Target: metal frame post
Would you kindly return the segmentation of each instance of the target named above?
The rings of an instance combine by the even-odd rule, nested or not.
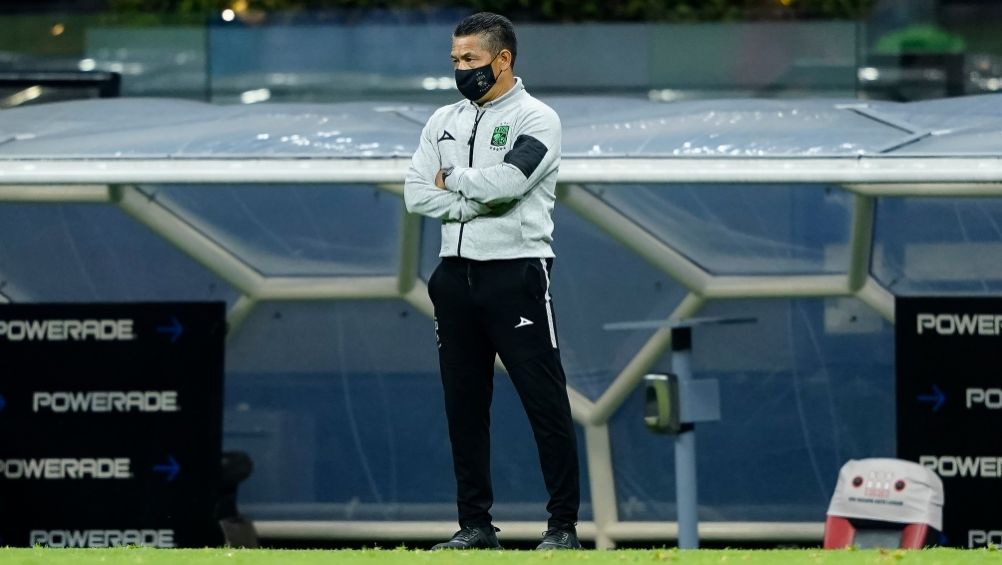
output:
[[[678,548],[683,549],[697,549],[699,545],[698,524],[698,494],[695,427],[693,423],[685,423],[674,439],[677,517],[678,527]],[[691,328],[686,326],[672,328],[672,355],[671,360],[672,372],[679,378],[680,389],[692,380],[691,361]]]

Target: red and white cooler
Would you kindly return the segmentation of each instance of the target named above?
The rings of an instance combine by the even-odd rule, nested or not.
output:
[[[824,538],[824,549],[837,549],[849,547],[922,548],[933,533],[942,530],[944,491],[942,481],[934,472],[915,462],[886,458],[849,460],[840,471],[837,485],[828,510]]]

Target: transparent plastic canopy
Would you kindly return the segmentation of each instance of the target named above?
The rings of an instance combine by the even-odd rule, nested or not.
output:
[[[563,156],[568,157],[741,157],[777,157],[982,156],[1002,155],[1002,94],[908,103],[843,100],[711,100],[658,103],[640,99],[601,97],[568,97],[545,99],[563,119]],[[229,158],[375,158],[408,157],[414,152],[424,121],[434,110],[432,106],[382,102],[361,102],[330,104],[270,104],[222,106],[184,100],[132,99],[74,101],[0,111],[0,159]]]

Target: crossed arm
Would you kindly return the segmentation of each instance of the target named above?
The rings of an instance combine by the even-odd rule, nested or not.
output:
[[[429,126],[425,125],[418,148],[413,157],[405,180],[404,197],[406,208],[410,212],[445,221],[454,221],[465,222],[490,211],[489,207],[484,204],[468,198],[461,194],[444,189],[444,183],[440,188],[441,170],[441,157]]]
[[[457,167],[447,170],[441,169],[441,158],[428,125],[423,132],[421,142],[410,167],[405,185],[405,202],[409,211],[449,221],[467,221],[482,215],[489,215],[509,209],[511,204],[520,199],[557,165],[557,152],[548,148],[560,146],[560,124],[547,126],[541,117],[531,117],[500,164],[485,168]]]

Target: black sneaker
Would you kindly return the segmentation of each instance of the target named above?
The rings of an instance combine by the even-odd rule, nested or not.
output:
[[[568,529],[564,528],[552,528],[544,532],[542,542],[537,546],[536,550],[560,550],[581,549],[582,547],[576,533],[575,529],[572,527]]]
[[[500,549],[501,547],[495,533],[501,530],[493,526],[489,525],[480,527],[476,526],[467,526],[457,531],[449,541],[437,544],[431,550],[450,549]]]

